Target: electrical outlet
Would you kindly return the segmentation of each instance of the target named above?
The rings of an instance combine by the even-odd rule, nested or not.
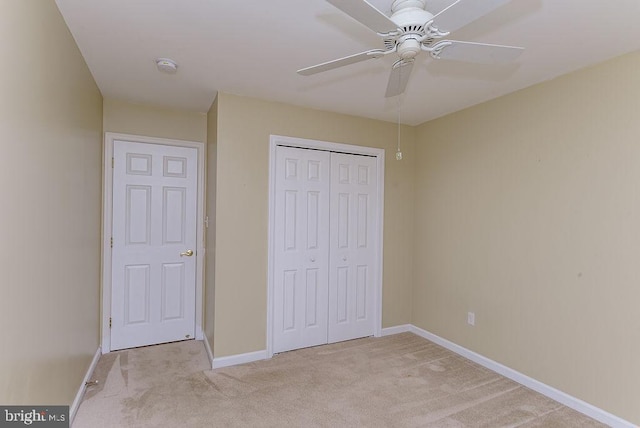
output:
[[[474,326],[475,324],[475,313],[473,312],[468,312],[467,321],[469,325]]]

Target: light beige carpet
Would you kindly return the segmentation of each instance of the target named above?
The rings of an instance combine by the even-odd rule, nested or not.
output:
[[[209,371],[209,363],[202,342],[191,341],[168,344],[110,353],[101,357],[94,376],[99,382],[98,386],[89,388],[76,416],[73,428],[124,427],[459,427],[597,427],[605,426],[410,332],[381,338],[368,338],[283,353],[269,360]]]

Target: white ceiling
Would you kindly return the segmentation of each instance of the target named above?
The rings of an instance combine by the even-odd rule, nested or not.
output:
[[[297,75],[297,69],[367,50],[384,46],[376,34],[323,0],[55,0],[58,5],[104,97],[153,105],[206,112],[218,91],[389,121],[397,121],[397,99],[384,97],[393,55],[306,77]],[[526,49],[515,65],[492,66],[431,59],[425,52],[418,57],[406,93],[402,97],[402,123],[414,125],[610,58],[640,49],[640,0],[514,0],[508,4],[456,32],[451,39],[521,46]],[[170,57],[180,65],[176,75],[161,74],[155,69],[156,57]],[[428,0],[428,9],[435,14],[454,0]],[[391,0],[368,0],[389,15]]]

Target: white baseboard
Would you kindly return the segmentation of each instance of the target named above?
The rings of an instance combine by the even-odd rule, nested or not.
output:
[[[441,337],[411,324],[405,324],[381,329],[381,336],[387,336],[407,332],[411,332],[435,343],[478,364],[546,396],[566,406],[614,428],[638,428],[634,424],[570,395],[490,359]],[[206,349],[212,364],[212,368],[219,368],[268,359],[267,351],[265,350],[223,357],[214,358],[205,335],[204,341]]]
[[[399,332],[406,331],[410,331],[419,336],[431,341],[487,368],[548,397],[564,405],[612,427],[617,428],[635,428],[635,425],[601,409],[543,383],[481,355],[470,350],[413,325],[409,325],[409,329],[405,331],[406,325],[403,325],[383,330],[395,331],[397,328]]]
[[[270,358],[266,350],[242,354],[240,354],[224,357],[213,358],[213,354],[212,354],[205,336],[204,340],[206,348],[212,363],[212,368],[218,368],[231,366]],[[412,332],[413,325],[409,324],[395,326],[381,329],[381,336],[385,336],[407,332]]]
[[[266,350],[223,357],[214,358],[205,335],[204,340],[206,349],[212,364],[212,368],[218,368],[231,366],[270,358]],[[407,332],[413,332],[414,325],[409,324],[405,324],[403,325],[395,326],[381,329],[381,336],[385,336]]]
[[[230,356],[214,358],[212,364],[212,368],[219,368],[241,364],[257,361],[261,360],[268,359],[267,351],[265,350],[247,353],[234,355]]]
[[[203,339],[202,339],[204,343],[205,349],[207,353],[210,363],[212,370],[214,367],[214,360],[213,353],[206,335],[203,335]]]
[[[101,355],[102,355],[100,346],[96,351],[89,367],[84,377],[79,389],[71,406],[70,405],[69,416],[70,426],[72,425],[73,421],[84,396],[86,389],[86,383],[91,380],[91,378]]]
[[[383,328],[381,332],[381,336],[385,336],[397,334],[407,332],[412,332],[413,325],[409,324],[403,324],[405,325],[401,325],[385,328]]]

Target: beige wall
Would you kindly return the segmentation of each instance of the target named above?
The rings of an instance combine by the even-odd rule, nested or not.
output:
[[[216,97],[207,115],[207,153],[206,214],[209,219],[209,225],[206,231],[206,249],[205,272],[204,303],[204,332],[212,349],[215,347],[214,337],[215,281],[216,231],[216,201],[217,169],[217,143],[218,121],[218,99]]]
[[[268,226],[268,163],[270,134],[328,141],[387,149],[385,171],[385,206],[383,301],[383,327],[411,322],[412,255],[411,248],[413,214],[413,165],[414,131],[408,128],[404,130],[403,150],[407,159],[400,162],[395,160],[396,128],[394,124],[302,108],[221,93],[218,97],[216,249],[215,294],[215,336],[214,355],[218,357],[266,349],[267,234]]]
[[[0,404],[71,404],[99,344],[99,309],[102,97],[53,1],[2,0],[0,4],[0,57],[11,61],[0,73],[0,182],[2,186],[2,207],[0,211],[0,335]]]
[[[413,320],[414,324],[635,423],[640,423],[640,268],[640,79],[640,53],[635,53],[419,126],[416,151],[414,273]],[[466,325],[466,311],[476,311],[476,327]]]
[[[153,137],[201,142],[207,142],[207,117],[206,113],[169,109],[137,104],[111,99],[104,99],[104,131]]]

